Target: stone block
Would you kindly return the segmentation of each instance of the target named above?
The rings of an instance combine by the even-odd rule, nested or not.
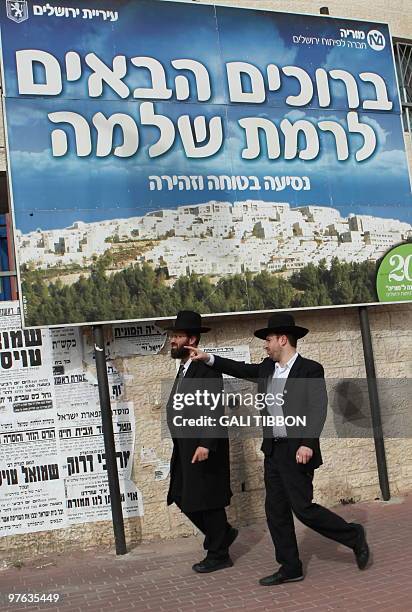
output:
[[[351,341],[344,341],[337,339],[333,342],[321,342],[319,347],[320,349],[320,362],[325,366],[325,371],[329,372],[329,368],[338,367],[346,367],[356,365],[358,365],[354,363],[353,348]]]
[[[170,512],[168,507],[165,502],[161,503],[156,501],[152,502],[147,502],[144,498],[144,515],[142,518],[142,531],[143,539],[151,539],[156,538],[161,539],[169,537],[172,531],[175,536],[179,534],[180,525],[177,521],[172,524],[170,517]]]

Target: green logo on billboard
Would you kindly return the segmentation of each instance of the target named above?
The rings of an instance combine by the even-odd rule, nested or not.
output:
[[[380,302],[412,301],[412,243],[405,243],[394,248],[385,255],[378,269],[376,282],[378,298]]]

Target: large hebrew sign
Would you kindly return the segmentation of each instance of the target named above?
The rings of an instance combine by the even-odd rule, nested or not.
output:
[[[192,308],[205,314],[380,302],[376,286],[378,264],[391,248],[404,244],[400,289],[393,289],[389,277],[400,262],[388,263],[378,280],[387,302],[409,299],[408,282],[412,274],[412,219],[411,194],[390,33],[386,24],[161,0],[34,2],[3,0],[1,8],[4,96],[10,187],[13,203],[22,308],[26,327],[169,317],[181,308]]]

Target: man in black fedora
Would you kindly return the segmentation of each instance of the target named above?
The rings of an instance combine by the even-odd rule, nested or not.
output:
[[[201,334],[210,331],[209,327],[202,326],[201,317],[198,313],[190,311],[180,311],[173,326],[168,328],[171,346],[171,358],[180,360],[180,366],[167,405],[167,418],[173,441],[173,449],[170,472],[170,485],[167,500],[168,505],[175,503],[181,510],[205,536],[204,547],[207,552],[206,558],[192,566],[197,573],[207,573],[233,566],[228,549],[239,532],[228,523],[225,508],[231,501],[230,479],[229,440],[220,429],[220,437],[212,437],[218,433],[206,427],[199,426],[187,428],[173,425],[173,421],[176,416],[186,418],[211,415],[209,406],[189,403],[188,398],[198,391],[207,391],[217,397],[222,397],[223,382],[221,373],[208,367],[200,361],[191,361],[189,348],[197,348]],[[176,410],[175,398],[179,398],[179,406]]]
[[[359,569],[365,569],[369,559],[369,550],[363,525],[347,522],[337,514],[313,502],[313,471],[322,464],[319,438],[325,421],[328,402],[323,368],[321,364],[303,357],[296,351],[297,341],[308,333],[307,329],[296,325],[292,314],[278,313],[270,317],[266,328],[256,330],[253,335],[265,341],[265,347],[268,357],[259,364],[248,364],[210,355],[196,349],[191,350],[192,360],[202,360],[216,371],[257,382],[259,391],[266,394],[265,415],[282,416],[284,421],[278,419],[275,426],[264,427],[264,437],[261,449],[264,454],[264,474],[266,493],[265,507],[268,525],[274,543],[276,559],[281,566],[275,573],[261,579],[259,584],[266,586],[299,581],[304,579],[297,543],[292,512],[306,525],[319,533],[352,549]],[[292,422],[291,427],[286,424],[290,417],[306,416],[306,428],[301,429]],[[283,401],[276,403],[267,399],[277,397],[279,392]]]

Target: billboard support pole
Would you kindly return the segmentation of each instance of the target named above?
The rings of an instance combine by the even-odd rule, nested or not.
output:
[[[364,357],[371,414],[376,456],[380,488],[383,500],[387,502],[390,498],[390,491],[383,434],[382,426],[381,413],[377,384],[373,349],[371,335],[368,311],[367,306],[361,306],[358,308],[362,338]]]
[[[94,350],[96,365],[103,432],[110,498],[115,545],[117,555],[122,555],[127,553],[125,537],[124,524],[121,502],[119,480],[116,457],[111,406],[107,372],[104,336],[102,325],[95,325],[93,328]]]

